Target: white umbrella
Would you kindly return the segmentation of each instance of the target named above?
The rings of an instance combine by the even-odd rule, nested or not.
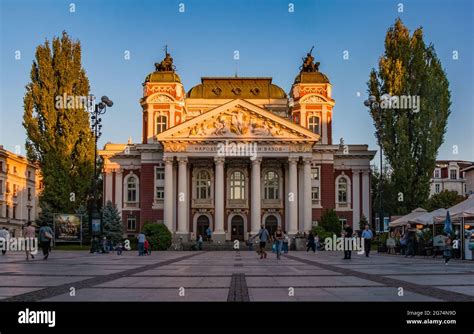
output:
[[[464,201],[459,203],[448,209],[450,213],[451,219],[458,221],[464,218],[474,218],[474,194],[472,194]],[[436,222],[442,222],[446,219],[446,214],[436,215],[434,218]]]
[[[389,223],[389,227],[396,227],[403,226],[407,224],[412,220],[419,216],[423,215],[424,214],[428,212],[425,209],[421,208],[417,208],[410,213],[397,219],[394,221]]]
[[[438,209],[431,212],[427,212],[414,218],[409,221],[411,223],[427,225],[431,225],[434,221],[434,217],[435,217],[443,215],[446,217],[446,212],[447,210],[443,208],[439,209]]]

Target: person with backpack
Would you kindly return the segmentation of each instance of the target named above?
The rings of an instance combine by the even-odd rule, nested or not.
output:
[[[43,222],[42,225],[39,230],[39,239],[42,249],[44,257],[43,259],[46,260],[48,259],[50,250],[51,242],[52,238],[53,240],[53,234],[54,236],[52,229],[48,226],[46,222]]]
[[[265,250],[266,244],[270,237],[268,231],[262,223],[258,236],[259,236],[260,243],[259,245],[260,255],[260,259],[267,258],[267,254]]]

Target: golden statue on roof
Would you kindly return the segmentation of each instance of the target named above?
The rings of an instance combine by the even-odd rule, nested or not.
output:
[[[312,57],[312,52],[314,48],[314,46],[312,46],[311,50],[308,52],[306,57],[301,59],[303,60],[303,64],[300,68],[301,72],[318,72],[319,70],[319,68],[320,62],[314,62],[315,59],[313,55]]]

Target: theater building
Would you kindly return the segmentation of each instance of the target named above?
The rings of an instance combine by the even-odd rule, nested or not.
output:
[[[115,144],[109,143],[99,152],[104,160],[104,201],[113,201],[121,213],[126,234],[136,234],[146,222],[164,223],[177,237],[192,238],[211,227],[214,240],[243,240],[258,232],[260,225],[264,223],[271,232],[280,224],[290,235],[309,231],[318,221],[325,209],[335,209],[341,221],[350,223],[357,231],[362,215],[371,221],[370,162],[376,153],[365,145],[350,145],[342,142],[334,143],[332,138],[333,112],[350,112],[342,110],[334,111],[335,101],[332,97],[332,87],[327,76],[321,73],[310,51],[305,58],[288,95],[268,77],[203,77],[200,84],[185,91],[169,54],[159,63],[155,63],[155,70],[146,77],[140,102],[142,109],[142,138],[140,143]]]

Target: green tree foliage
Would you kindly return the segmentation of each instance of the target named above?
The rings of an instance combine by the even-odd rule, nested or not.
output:
[[[148,240],[151,245],[153,250],[167,250],[171,245],[172,234],[164,224],[145,223],[143,227],[142,231],[146,236]]]
[[[397,193],[396,188],[386,165],[381,177],[380,172],[377,168],[373,168],[371,184],[372,194],[372,209],[374,214],[374,218],[379,217],[379,204],[381,193],[380,195],[379,188],[380,179],[382,176],[382,203],[383,209],[385,216],[390,215],[395,215],[400,214],[399,210]]]
[[[377,133],[379,133],[386,158],[392,169],[391,177],[396,191],[403,193],[403,202],[397,202],[399,213],[406,213],[422,205],[428,199],[429,193],[430,179],[435,166],[435,162],[439,147],[442,144],[447,125],[447,120],[450,113],[450,94],[448,80],[432,44],[426,45],[423,39],[423,28],[416,29],[411,36],[409,31],[403,24],[401,20],[397,19],[394,26],[390,27],[385,37],[385,54],[380,58],[378,71],[372,70],[368,84],[368,92],[381,102],[381,95],[388,94],[395,96],[420,96],[420,109],[389,108],[378,110],[372,107],[370,111]]]
[[[428,211],[432,211],[440,208],[444,208],[446,209],[459,203],[466,199],[455,191],[444,190],[439,193],[434,195],[428,199],[425,206]]]
[[[334,234],[338,237],[340,236],[342,230],[340,221],[334,209],[326,209],[322,216],[321,217],[318,226],[322,227],[325,231],[330,233],[332,237],[333,233]]]
[[[123,226],[121,217],[117,209],[116,205],[111,202],[112,201],[108,201],[102,211],[103,231],[103,235],[114,242],[115,244],[123,239]]]
[[[26,146],[28,159],[39,162],[43,177],[44,187],[40,197],[40,205],[43,209],[47,206],[54,212],[75,212],[79,205],[86,202],[89,193],[92,185],[94,161],[94,136],[90,130],[89,115],[84,105],[74,104],[58,104],[58,101],[66,102],[63,95],[76,99],[80,97],[86,98],[89,94],[89,82],[81,63],[81,47],[79,41],[72,41],[65,31],[60,38],[54,37],[51,46],[49,40],[37,47],[30,74],[31,82],[27,84],[24,99],[24,111],[23,122],[27,135]]]
[[[359,230],[361,230],[361,231],[365,229],[365,225],[369,224],[368,223],[368,221],[365,215],[362,215],[359,222]]]

